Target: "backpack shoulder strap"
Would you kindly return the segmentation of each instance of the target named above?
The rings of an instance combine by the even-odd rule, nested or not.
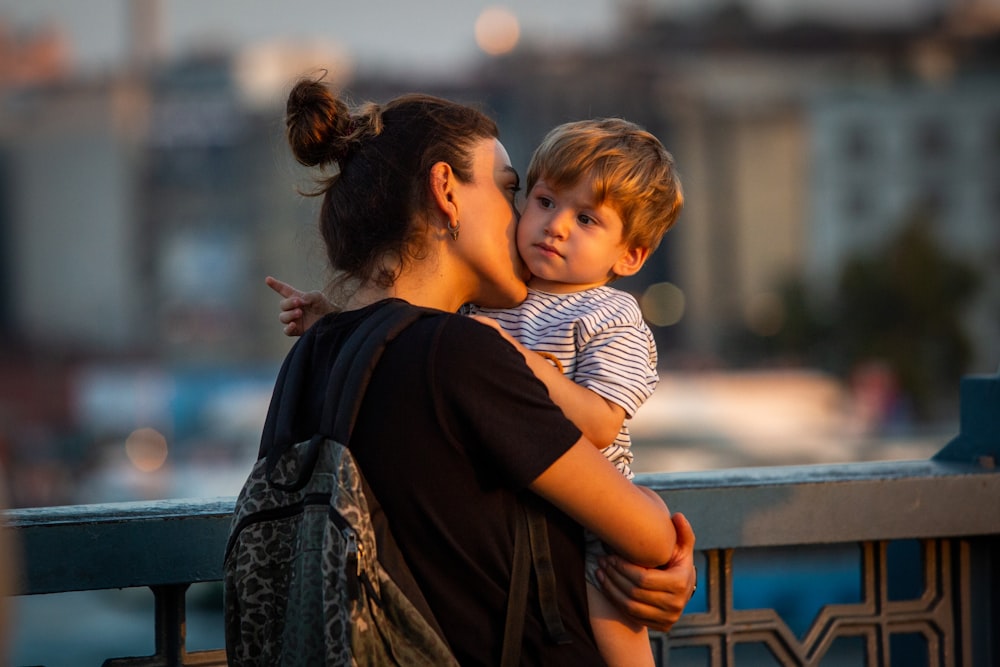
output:
[[[521,663],[521,652],[523,640],[523,628],[527,608],[530,574],[534,570],[543,619],[550,640],[558,644],[572,643],[572,638],[566,630],[558,606],[554,568],[549,546],[546,520],[535,499],[523,493],[518,496],[519,511],[516,520],[514,551],[510,589],[508,593],[501,667],[518,667]]]
[[[388,302],[362,322],[344,343],[331,370],[320,425],[320,432],[340,443],[347,444],[354,427],[367,386],[386,345],[419,318],[440,312],[414,306],[402,301],[393,300]]]
[[[268,480],[281,490],[291,492],[301,489],[309,480],[322,442],[328,438],[347,446],[371,375],[387,344],[418,318],[441,312],[413,306],[400,300],[390,300],[365,318],[346,339],[337,354],[328,376],[319,428],[306,452],[297,478],[289,483],[278,483],[271,476],[285,450],[273,446],[279,425],[290,423],[303,385],[309,354],[297,347],[306,340],[300,339],[283,365],[272,401],[262,438],[262,449],[271,444],[266,450]]]

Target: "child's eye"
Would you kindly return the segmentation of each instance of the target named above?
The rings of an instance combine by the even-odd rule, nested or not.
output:
[[[582,225],[587,226],[597,224],[597,221],[589,216],[580,214],[578,217],[578,220]]]
[[[539,204],[544,208],[550,208],[554,206],[554,202],[550,198],[543,196],[539,196],[538,199]]]

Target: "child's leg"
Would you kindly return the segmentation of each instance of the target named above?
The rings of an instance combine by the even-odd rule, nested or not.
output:
[[[628,619],[589,581],[587,587],[590,621],[599,651],[609,667],[653,667],[654,663],[647,628]]]
[[[585,576],[591,626],[598,647],[602,656],[609,667],[654,667],[654,662],[647,629],[628,618],[608,600],[600,589],[597,578],[598,562],[599,557],[606,553],[604,546],[596,536],[587,530],[586,537],[585,564]]]

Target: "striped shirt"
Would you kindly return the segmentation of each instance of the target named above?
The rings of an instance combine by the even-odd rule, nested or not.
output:
[[[553,294],[529,288],[526,300],[514,309],[471,308],[473,313],[486,315],[496,320],[503,329],[529,349],[550,354],[559,360],[567,377],[623,408],[627,415],[616,440],[601,451],[630,480],[633,476],[628,421],[653,392],[658,381],[656,347],[652,333],[643,318],[639,305],[630,294],[607,286],[566,294]]]

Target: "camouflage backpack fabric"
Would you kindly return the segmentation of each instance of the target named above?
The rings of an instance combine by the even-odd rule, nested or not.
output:
[[[224,590],[227,652],[230,665],[290,666],[349,665],[458,665],[444,640],[380,564],[363,478],[345,443],[370,374],[384,345],[423,311],[393,302],[373,314],[345,345],[331,373],[322,433],[285,451],[276,461],[258,460],[238,498],[224,564]],[[332,414],[338,429],[328,428]]]

